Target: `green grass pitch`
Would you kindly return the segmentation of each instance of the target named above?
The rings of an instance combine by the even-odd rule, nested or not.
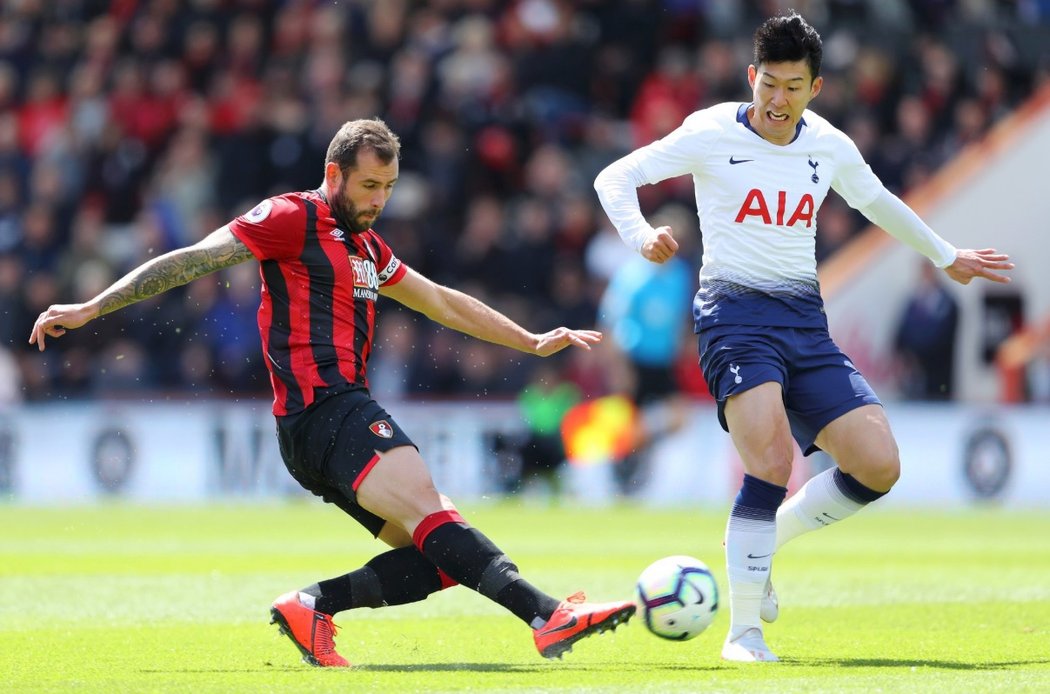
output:
[[[348,670],[313,669],[301,663],[295,647],[267,623],[269,602],[280,593],[356,568],[382,548],[335,508],[313,501],[282,504],[152,508],[120,505],[73,508],[0,508],[0,689],[6,692],[538,692],[933,692],[1050,692],[1050,513],[985,509],[962,512],[871,510],[837,526],[800,538],[777,554],[775,577],[782,607],[780,620],[767,628],[767,639],[784,662],[752,665],[722,663],[718,654],[728,621],[721,542],[725,510],[654,510],[625,505],[601,510],[502,503],[463,507],[463,513],[512,555],[529,581],[560,597],[583,587],[595,601],[630,596],[636,576],[652,559],[685,552],[709,562],[723,589],[723,609],[709,630],[690,642],[672,644],[650,635],[637,619],[615,631],[582,641],[561,661],[545,661],[536,654],[528,628],[483,598],[460,587],[413,605],[337,615],[339,650],[357,666]]]

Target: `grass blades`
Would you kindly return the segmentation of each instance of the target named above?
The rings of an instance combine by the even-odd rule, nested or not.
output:
[[[773,576],[781,599],[781,618],[765,632],[781,663],[748,665],[721,662],[719,651],[729,619],[721,542],[726,510],[651,509],[625,505],[601,510],[502,503],[463,508],[463,514],[512,556],[530,582],[561,598],[583,587],[594,601],[629,597],[637,574],[652,560],[670,554],[692,554],[710,564],[724,593],[722,611],[711,628],[689,643],[671,643],[648,634],[639,620],[581,642],[561,662],[540,659],[524,624],[466,588],[455,588],[411,606],[337,614],[339,651],[356,665],[350,670],[319,670],[300,663],[296,648],[267,623],[269,603],[282,592],[355,569],[384,548],[331,506],[297,502],[288,504],[150,508],[120,505],[73,508],[0,508],[0,677],[7,692],[321,692],[325,691],[454,692],[833,692],[1050,691],[1050,513],[980,509],[963,512],[909,512],[875,507],[842,524],[800,538],[778,553]]]

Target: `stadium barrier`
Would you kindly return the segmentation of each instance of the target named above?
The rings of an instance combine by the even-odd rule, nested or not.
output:
[[[288,475],[280,459],[268,402],[198,402],[191,404],[106,402],[23,406],[0,413],[0,499],[22,504],[90,503],[106,500],[188,502],[270,499],[305,495]],[[1050,407],[890,404],[888,412],[901,449],[903,472],[896,489],[879,504],[961,506],[978,502],[995,502],[1034,507],[1050,507],[1050,426]],[[523,424],[512,403],[413,403],[397,403],[387,408],[420,446],[439,488],[460,501],[498,497],[502,486],[497,437],[519,435]],[[741,468],[728,436],[719,429],[711,404],[697,404],[689,426],[659,442],[651,452],[649,471],[633,497],[652,504],[726,504],[738,490]],[[585,470],[567,470],[569,492],[594,503],[613,501],[616,486],[607,483],[611,468],[591,465]],[[820,455],[798,459],[792,489],[831,461]]]

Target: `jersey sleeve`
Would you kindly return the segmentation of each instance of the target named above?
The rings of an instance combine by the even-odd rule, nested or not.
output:
[[[380,286],[384,286],[396,284],[401,281],[407,272],[407,266],[398,259],[389,246],[380,236],[373,231],[369,231],[369,247],[375,255],[375,262]]]
[[[651,184],[686,174],[698,172],[711,146],[722,135],[723,129],[706,109],[692,114],[677,128],[663,138],[638,149],[627,157],[633,160],[641,174],[641,183]]]
[[[653,233],[653,229],[641,213],[637,192],[638,187],[698,171],[702,166],[702,159],[722,131],[708,111],[699,111],[688,117],[682,125],[664,138],[634,151],[609,165],[598,174],[594,186],[604,210],[625,243],[636,251],[640,251],[646,239]]]
[[[262,201],[247,213],[238,217],[229,223],[230,231],[248,247],[251,252],[260,260],[277,260],[299,256],[304,243],[306,226],[305,212],[301,205],[291,196],[276,196]]]
[[[838,141],[838,149],[840,161],[831,187],[854,209],[862,209],[879,197],[885,187],[869,166],[852,140],[842,133],[836,133]]]

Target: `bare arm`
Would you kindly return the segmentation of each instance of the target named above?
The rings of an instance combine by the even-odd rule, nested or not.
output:
[[[42,352],[45,348],[45,336],[60,337],[69,329],[79,328],[93,319],[168,290],[220,269],[240,263],[252,258],[251,251],[224,225],[196,244],[169,252],[145,263],[133,270],[87,303],[51,306],[37,318],[29,339],[30,344],[36,344]]]
[[[531,333],[501,313],[472,297],[456,290],[436,284],[410,268],[407,275],[397,284],[381,288],[381,293],[445,326],[483,340],[541,356],[549,356],[571,345],[589,349],[591,344],[599,342],[602,337],[600,332],[589,330],[577,330],[561,327],[543,334]]]

